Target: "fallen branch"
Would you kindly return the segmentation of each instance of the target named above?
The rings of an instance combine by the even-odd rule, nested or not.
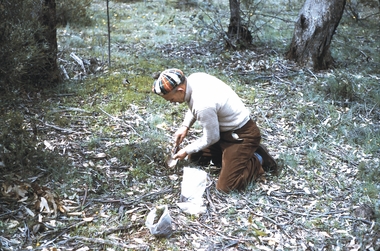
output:
[[[380,224],[374,221],[364,220],[366,219],[357,218],[350,216],[340,216],[340,218],[342,218],[356,221],[360,221],[368,225],[372,225],[372,224],[376,225],[380,225]]]
[[[126,201],[121,199],[93,199],[92,201],[104,203],[120,203],[126,205],[130,205],[134,204],[138,202],[141,202],[144,198],[158,195],[171,192],[173,190],[170,188],[169,188],[156,192],[154,192],[140,196],[140,197],[130,201]]]
[[[129,128],[133,130],[135,134],[136,134],[141,137],[141,135],[137,133],[137,132],[132,126],[128,124],[123,120],[117,117],[115,117],[111,115],[105,111],[101,108],[99,107],[100,110],[109,117],[116,121],[120,121],[121,122]]]
[[[85,183],[85,192],[82,202],[81,207],[83,208],[84,205],[87,198],[88,192],[88,187]]]
[[[55,110],[55,109],[52,111],[50,111],[55,113],[58,112],[72,112],[70,111],[75,112],[90,113],[92,112],[90,112],[80,108],[72,107],[63,107],[59,110]]]
[[[253,240],[251,239],[245,239],[236,237],[236,238],[228,236],[224,234],[219,231],[218,231],[214,228],[208,226],[202,223],[198,222],[195,223],[197,223],[201,226],[202,226],[206,228],[220,236],[224,238],[225,239],[231,240],[234,241],[249,241],[249,242]],[[197,232],[199,232],[199,229],[192,229],[195,230]],[[192,227],[188,226],[186,226],[190,228]]]
[[[210,186],[208,186],[206,190],[206,195],[207,201],[208,201],[210,206],[213,211],[216,211],[216,208],[212,201],[211,197],[210,196]]]
[[[79,64],[83,71],[86,76],[86,70],[84,66],[83,60],[76,55],[72,52],[71,54],[70,52],[70,57],[71,57]]]
[[[89,223],[86,221],[81,221],[77,223],[76,223],[62,229],[55,229],[51,231],[49,231],[43,236],[47,236],[47,235],[59,232],[53,239],[46,242],[41,245],[40,248],[49,246],[52,243],[64,234],[69,230],[72,228],[77,227],[86,223]],[[61,230],[60,232],[58,231]]]
[[[144,221],[142,220],[139,221],[134,223],[130,223],[124,226],[122,226],[110,228],[103,232],[104,235],[108,235],[113,233],[116,232],[120,231],[124,231],[128,230],[132,228],[138,228],[144,225]]]
[[[282,232],[289,238],[291,238],[285,230],[284,230],[282,225],[278,223],[274,220],[266,216],[259,214],[255,213],[255,209],[254,211],[253,209],[249,207],[251,209],[251,213],[256,216],[261,217],[265,219],[275,225],[279,227]],[[243,198],[250,204],[254,206],[257,206],[245,197]]]
[[[119,247],[128,248],[128,245],[127,245],[123,243],[118,242],[109,240],[105,240],[100,238],[91,238],[80,236],[76,236],[68,239],[70,240],[68,241],[73,240],[77,240],[85,242],[100,244],[105,245],[109,245],[115,247],[115,246]]]
[[[46,126],[50,127],[59,131],[61,131],[69,133],[79,133],[72,130],[68,129],[59,127],[54,125],[52,125],[45,123]]]
[[[79,134],[80,133],[69,129],[63,128],[53,125],[46,123],[42,120],[38,120],[41,122],[46,126],[50,127],[56,130],[64,132],[71,133]]]

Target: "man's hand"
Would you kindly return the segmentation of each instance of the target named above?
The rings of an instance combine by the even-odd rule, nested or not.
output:
[[[177,159],[182,160],[188,155],[184,149],[179,150],[174,156],[173,154],[173,159]]]
[[[179,146],[187,135],[189,128],[185,126],[180,127],[177,131],[176,131],[174,135],[175,145],[178,146]]]

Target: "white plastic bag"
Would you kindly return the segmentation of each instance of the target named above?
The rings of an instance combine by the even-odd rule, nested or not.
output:
[[[172,225],[172,219],[169,213],[169,211],[167,205],[162,205],[164,206],[158,206],[149,212],[145,224],[148,228],[149,229],[151,234],[157,237],[169,237],[172,233],[173,232]]]
[[[203,204],[203,194],[206,188],[207,182],[207,173],[204,171],[196,168],[184,167],[183,176],[183,180],[181,186],[181,195],[180,202],[176,204],[185,212],[191,214],[197,214],[206,212],[206,208]]]

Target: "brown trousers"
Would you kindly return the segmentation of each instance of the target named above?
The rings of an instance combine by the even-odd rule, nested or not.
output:
[[[242,190],[246,188],[248,184],[259,177],[264,171],[258,159],[254,154],[260,143],[261,137],[259,129],[254,121],[250,120],[241,128],[235,131],[223,132],[220,135],[220,140],[213,145],[197,153],[191,155],[191,160],[193,161],[197,160],[206,161],[212,160],[216,165],[221,164],[222,168],[217,182],[216,187],[219,191],[229,192],[232,190]],[[239,136],[237,139],[233,137],[233,133]]]

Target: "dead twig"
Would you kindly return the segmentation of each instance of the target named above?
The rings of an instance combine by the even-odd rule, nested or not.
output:
[[[252,239],[249,239],[235,238],[227,236],[219,231],[218,231],[214,228],[208,226],[202,223],[198,222],[195,222],[202,226],[208,229],[218,235],[224,238],[225,239],[236,241],[252,241]],[[200,230],[198,229],[192,229],[195,230],[197,232]],[[189,226],[188,226],[186,227],[193,228]]]
[[[56,113],[67,112],[75,112],[90,113],[90,112],[80,108],[72,107],[59,107],[62,109],[58,110],[54,110],[50,112]]]
[[[216,211],[216,209],[215,205],[214,205],[212,200],[210,196],[210,187],[212,186],[213,182],[212,180],[210,184],[210,185],[207,186],[206,191],[206,195],[207,201],[208,201],[210,206],[213,211]]]
[[[63,132],[71,133],[76,134],[80,134],[80,133],[69,129],[63,128],[53,125],[47,123],[42,120],[38,120],[41,122],[45,125],[45,126],[50,127],[56,130]]]
[[[380,225],[380,224],[374,221],[364,220],[366,219],[357,218],[350,216],[340,216],[340,218],[342,218],[356,221],[360,221],[368,225],[372,225],[372,224],[376,225]]]
[[[122,226],[110,228],[103,232],[104,235],[108,235],[111,234],[115,232],[122,231],[126,231],[132,228],[138,228],[144,225],[144,221],[142,220],[141,220],[134,223],[130,223],[124,226]]]
[[[81,206],[83,207],[87,198],[88,192],[88,187],[85,183],[85,192],[82,202]]]
[[[97,244],[108,245],[116,247],[128,248],[128,244],[127,246],[126,244],[114,241],[102,239],[100,238],[91,238],[80,236],[76,236],[68,239],[74,241],[74,240],[86,242],[93,243]]]
[[[132,126],[128,124],[123,120],[117,117],[115,117],[105,111],[100,107],[99,108],[100,110],[109,117],[114,120],[117,121],[121,122],[129,128],[132,129],[135,134],[141,137],[141,135],[137,133],[137,132]]]
[[[51,231],[46,232],[44,236],[48,236],[47,235],[59,232],[54,238],[44,243],[40,247],[40,248],[48,246],[56,240],[63,235],[69,230],[75,227],[77,227],[86,223],[89,223],[86,221],[81,221],[77,223],[76,223],[62,229],[55,229]]]
[[[136,203],[141,202],[144,198],[156,196],[162,194],[168,193],[172,191],[172,189],[170,188],[169,188],[156,192],[149,193],[141,196],[133,200],[127,201],[120,199],[93,199],[92,201],[104,203],[121,203],[125,205],[132,205]]]
[[[249,207],[248,207],[251,211],[252,214],[256,216],[261,217],[265,219],[275,225],[279,227],[282,232],[289,238],[291,238],[288,233],[284,230],[282,225],[278,223],[274,220],[266,216],[256,213],[254,212],[256,211]],[[249,200],[245,197],[243,197],[246,201],[247,203],[248,201],[248,204],[256,206],[256,205]]]

